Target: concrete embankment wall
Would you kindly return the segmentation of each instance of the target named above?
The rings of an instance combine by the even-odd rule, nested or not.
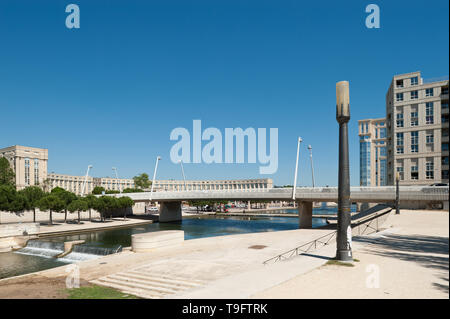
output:
[[[33,223],[33,211],[26,211],[15,213],[0,211],[0,224],[21,223]],[[143,203],[137,203],[131,208],[127,209],[126,215],[137,215],[144,214],[145,207]],[[41,211],[36,209],[36,223],[44,222],[44,223],[49,221],[49,217],[50,215],[48,211]],[[65,216],[64,212],[58,213],[52,212],[52,218],[54,222],[63,222]],[[112,217],[124,217],[124,210],[117,210],[111,212]],[[78,220],[78,213],[73,213],[67,212],[67,220]],[[92,209],[91,214],[92,219],[100,219],[100,214],[96,210]],[[89,212],[87,211],[85,212],[81,212],[80,215],[82,220],[89,220]],[[109,217],[109,212],[105,215]]]
[[[0,252],[5,252],[10,251],[14,248],[18,248],[23,247],[26,243],[30,236],[37,235],[40,229],[39,223],[20,223],[16,224],[6,224],[0,225]]]

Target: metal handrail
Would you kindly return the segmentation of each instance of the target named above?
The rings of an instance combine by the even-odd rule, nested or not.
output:
[[[322,247],[328,245],[329,241],[337,234],[337,231],[334,231],[318,238],[314,240],[301,245],[288,251],[271,258],[263,262],[264,266],[265,265],[271,262],[275,263],[275,262],[290,258],[310,251],[318,249],[317,244],[319,243]],[[370,228],[377,232],[379,231],[379,227],[378,218],[387,214],[393,209],[391,207],[390,209],[381,213],[375,212],[372,216],[368,217],[363,217],[362,220],[352,226],[352,228],[364,225],[367,227],[361,232],[360,228],[358,228],[358,235],[364,234],[366,229]],[[376,220],[376,225],[374,228],[371,224]],[[322,239],[327,237],[330,236],[326,241],[322,241]],[[302,248],[307,247],[306,250]],[[314,247],[314,249],[311,248]]]

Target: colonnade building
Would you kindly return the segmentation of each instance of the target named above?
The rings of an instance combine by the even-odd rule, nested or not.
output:
[[[96,186],[102,187],[107,191],[122,191],[127,188],[135,188],[135,184],[133,179],[122,179],[107,177],[76,176],[51,172],[47,174],[48,156],[48,149],[30,147],[17,145],[0,149],[0,156],[7,158],[16,175],[16,185],[17,189],[22,189],[28,186],[37,185],[48,191],[56,187],[60,187],[77,195],[86,194],[90,194]],[[273,188],[273,180],[269,178],[263,179],[225,180],[181,180],[155,180],[154,191],[182,191],[186,189],[190,191],[201,190],[252,190]]]

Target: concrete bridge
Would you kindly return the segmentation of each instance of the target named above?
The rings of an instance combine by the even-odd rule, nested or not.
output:
[[[160,202],[160,222],[174,221],[181,220],[181,201],[202,200],[259,201],[259,200],[282,201],[293,201],[293,188],[272,188],[270,189],[246,190],[215,190],[193,191],[182,191],[147,192],[116,194],[110,195],[117,197],[128,196],[136,202]],[[337,202],[338,198],[338,192],[337,187],[318,187],[312,188],[300,187],[296,189],[295,200],[298,204],[300,228],[312,228],[312,202]],[[399,193],[400,202],[419,203],[424,203],[428,204],[437,203],[443,203],[443,207],[448,210],[449,192],[449,186],[399,186]],[[350,192],[350,197],[352,202],[363,203],[394,203],[396,195],[395,186],[385,186],[383,187],[351,187]]]

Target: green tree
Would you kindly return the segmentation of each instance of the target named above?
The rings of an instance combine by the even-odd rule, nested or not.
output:
[[[97,197],[91,194],[84,197],[84,199],[88,205],[89,215],[89,221],[91,221],[91,209],[95,209],[95,204],[97,200]]]
[[[95,201],[95,206],[94,208],[100,213],[102,222],[105,221],[106,213],[116,209],[119,207],[118,204],[117,198],[109,196],[102,196]]]
[[[87,201],[83,198],[77,198],[77,199],[73,201],[67,206],[67,210],[72,213],[74,212],[78,212],[78,223],[79,225],[81,220],[80,213],[82,211],[87,211],[89,208]]]
[[[96,186],[96,188],[95,186],[92,192],[92,194],[96,195],[100,195],[103,194],[104,190],[105,192],[105,188],[100,186]]]
[[[0,157],[0,185],[6,185],[15,186],[15,175],[14,171],[11,167],[9,161],[4,157]]]
[[[15,187],[10,185],[0,185],[0,211],[10,211],[10,207],[11,203],[15,200],[17,193]]]
[[[16,194],[13,200],[9,205],[9,211],[14,212],[19,212],[24,210],[27,209],[27,199],[24,195],[20,193],[16,193]]]
[[[65,209],[65,204],[63,200],[60,199],[57,195],[53,194],[50,193],[41,198],[38,203],[38,208],[42,211],[46,211],[48,210],[50,212],[49,217],[49,224],[53,226],[52,216],[52,212],[60,212]]]
[[[149,178],[148,174],[144,173],[141,174],[134,177],[133,178],[134,182],[136,187],[142,189],[146,189],[150,186],[152,182],[149,179]]]
[[[126,216],[127,208],[131,207],[134,205],[134,201],[129,197],[127,196],[123,196],[125,197],[120,197],[117,199],[119,208],[123,209],[124,213],[124,220],[126,220]]]
[[[65,190],[59,187],[55,187],[57,188],[52,189],[51,193],[54,194],[60,198],[64,203],[64,212],[65,216],[64,218],[64,222],[67,222],[67,208],[69,204],[73,201],[77,199],[77,196],[73,193]]]
[[[29,186],[24,189],[19,191],[19,193],[24,195],[26,199],[26,202],[25,209],[29,210],[33,210],[33,222],[36,222],[36,208],[38,208],[38,203],[39,201],[45,194],[41,188],[37,186]]]

